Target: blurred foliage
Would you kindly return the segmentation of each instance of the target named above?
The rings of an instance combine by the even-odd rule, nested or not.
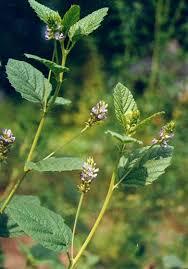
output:
[[[119,80],[132,89],[137,98],[140,110],[146,117],[157,111],[166,110],[165,116],[168,120],[172,118],[177,121],[176,135],[174,140],[175,154],[172,165],[166,174],[162,176],[160,180],[145,189],[137,190],[131,188],[115,194],[110,207],[102,223],[78,268],[149,269],[170,268],[165,257],[177,257],[176,261],[182,261],[183,264],[188,265],[188,195],[188,183],[187,179],[188,155],[188,81],[186,77],[188,69],[187,59],[188,37],[187,39],[188,24],[186,17],[188,10],[188,3],[184,0],[177,1],[167,0],[154,0],[82,1],[67,1],[39,1],[63,12],[73,2],[81,5],[83,15],[95,9],[105,6],[110,6],[110,13],[103,26],[93,37],[79,43],[70,58],[69,63],[71,71],[66,80],[62,92],[63,96],[72,100],[73,105],[64,109],[59,107],[53,110],[44,130],[37,152],[37,159],[43,157],[54,149],[58,145],[70,139],[82,126],[87,119],[90,107],[99,99],[105,99],[112,108],[112,87]],[[17,142],[6,166],[1,169],[1,193],[10,179],[14,181],[24,160],[33,136],[39,118],[40,108],[22,101],[7,82],[4,67],[9,57],[23,59],[23,53],[32,53],[45,57],[51,58],[51,44],[45,41],[42,36],[44,29],[37,18],[29,7],[27,1],[19,0],[1,1],[1,38],[0,59],[2,63],[0,90],[0,105],[1,127],[10,128],[15,132]],[[76,241],[78,248],[85,238],[94,221],[103,201],[113,163],[116,157],[113,153],[114,149],[110,136],[103,134],[108,129],[114,129],[113,112],[110,107],[110,116],[106,123],[91,130],[63,149],[59,154],[68,154],[82,156],[94,155],[100,170],[99,177],[93,187],[92,193],[86,197],[78,228],[80,239]],[[54,174],[40,175],[33,172],[22,185],[21,192],[31,194],[37,193],[42,199],[44,204],[61,214],[72,224],[78,199],[77,185],[79,180],[78,174]],[[144,131],[140,131],[141,137],[144,142],[149,144],[165,121],[159,117],[153,120],[153,124]],[[157,67],[154,86],[152,90],[149,86],[152,73],[150,68],[155,61]],[[159,27],[156,28],[157,5],[162,5],[159,21]]]

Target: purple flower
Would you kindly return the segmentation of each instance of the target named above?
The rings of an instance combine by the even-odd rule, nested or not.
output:
[[[97,173],[99,170],[100,169],[96,168],[96,164],[93,159],[92,157],[89,157],[86,162],[85,161],[82,167],[82,171],[80,177],[82,181],[90,182],[95,178],[97,177]]]
[[[60,41],[64,39],[65,38],[64,34],[59,32],[55,32],[54,37],[55,39]]]
[[[61,25],[58,25],[54,28],[50,28],[47,24],[45,34],[45,39],[48,40],[54,39],[57,40],[61,41],[62,40],[65,38],[64,34],[60,31],[63,31],[60,29],[62,29]]]
[[[2,135],[0,136],[0,140],[8,144],[10,144],[14,143],[15,139],[15,137],[13,135],[12,131],[9,129],[2,129]]]
[[[108,105],[109,104],[107,104],[103,101],[99,101],[93,108],[92,106],[91,112],[91,116],[93,116],[96,120],[97,121],[103,120],[107,118],[108,108],[107,110]]]
[[[45,34],[45,38],[46,40],[50,40],[53,39],[53,30],[50,28],[49,27],[47,24]]]

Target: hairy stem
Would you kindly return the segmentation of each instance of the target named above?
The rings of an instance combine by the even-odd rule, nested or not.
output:
[[[109,187],[108,192],[105,199],[104,203],[100,212],[94,225],[85,241],[75,258],[73,259],[72,264],[70,267],[70,269],[73,269],[82,255],[85,250],[90,242],[96,231],[105,213],[110,201],[112,195],[114,190],[115,178],[115,172],[113,172]]]
[[[71,262],[73,261],[74,255],[74,241],[76,229],[77,224],[78,220],[78,219],[82,205],[84,196],[84,193],[82,193],[80,197],[80,198],[76,214],[74,223],[72,236],[71,247]]]

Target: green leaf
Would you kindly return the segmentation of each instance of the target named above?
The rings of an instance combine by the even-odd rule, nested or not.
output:
[[[30,5],[36,13],[41,20],[47,24],[51,23],[57,23],[55,24],[61,23],[61,18],[58,12],[55,11],[41,4],[34,0],[28,0],[28,1]]]
[[[155,118],[164,114],[166,113],[163,111],[160,112],[154,113],[154,114],[148,117],[137,124],[136,129],[140,128],[148,124]]]
[[[64,97],[57,97],[55,103],[57,105],[70,105],[72,103],[71,100],[63,98]]]
[[[110,135],[118,140],[123,143],[130,143],[132,142],[137,143],[141,145],[143,144],[143,142],[134,138],[133,137],[122,134],[120,134],[116,132],[108,130],[104,133],[109,134],[110,134]]]
[[[24,231],[19,226],[12,217],[7,214],[7,209],[5,209],[4,213],[0,215],[0,237],[11,237],[9,238],[25,235]],[[20,195],[15,195],[10,202],[9,206],[10,205],[12,205],[16,202],[14,201],[20,201],[23,203],[30,203],[40,205],[40,201],[38,198],[38,197],[27,195],[28,196]],[[2,203],[1,204],[2,206]]]
[[[70,8],[65,14],[62,20],[63,29],[66,33],[69,30],[72,25],[73,25],[79,20],[80,16],[80,9],[79,5],[72,5]]]
[[[33,257],[33,258],[39,262],[44,262],[52,260],[57,260],[58,258],[58,254],[55,252],[51,250],[46,248],[39,244],[36,245],[35,245],[30,249],[30,253]]]
[[[54,157],[52,157],[45,160],[42,160],[36,163],[32,162],[27,163],[27,168],[41,172],[49,171],[56,172],[69,171],[80,170],[82,169],[83,161],[82,159],[75,157],[62,157],[58,158]]]
[[[87,16],[83,18],[73,25],[71,27],[69,31],[69,37],[71,41],[75,42],[83,36],[87,36],[88,35],[98,28],[106,15],[107,15],[108,9],[109,8],[102,8],[100,9],[95,11]]]
[[[114,99],[114,104],[116,117],[122,126],[124,127],[124,118],[127,113],[137,110],[137,106],[135,101],[131,93],[128,88],[126,88],[123,84],[119,83],[115,86],[113,95]]]
[[[22,253],[26,256],[26,260],[31,261],[32,265],[38,267],[36,266],[42,265],[48,263],[54,269],[61,268],[61,269],[65,268],[63,264],[60,262],[58,253],[52,250],[46,248],[39,244],[33,245],[35,246],[30,247],[20,242],[19,243],[19,248]]]
[[[160,176],[164,173],[166,168],[170,165],[173,151],[173,147],[166,147],[166,148],[159,146],[153,146],[151,147],[143,147],[145,148],[135,150],[129,157],[123,156],[120,160],[118,170],[118,174],[119,180],[124,180],[125,186],[144,186],[152,183]]]
[[[65,223],[61,216],[46,208],[36,204],[32,203],[24,203],[19,199],[8,205],[6,210],[7,214],[15,221],[24,232],[45,247],[58,252],[61,251],[66,251],[70,245],[71,237],[71,231],[69,227]]]
[[[65,67],[64,67],[53,62],[49,60],[42,58],[38,56],[29,54],[25,54],[26,57],[32,59],[36,60],[43,64],[55,74],[59,74],[63,72],[68,72],[69,70],[69,68]]]
[[[44,100],[44,96],[45,92],[46,92],[50,93],[52,89],[51,85],[41,72],[35,68],[31,65],[23,61],[13,60],[15,59],[9,59],[8,64],[7,62],[6,70],[8,77],[9,80],[11,84],[15,89],[16,91],[20,93],[22,97],[31,102],[39,103],[43,104]]]

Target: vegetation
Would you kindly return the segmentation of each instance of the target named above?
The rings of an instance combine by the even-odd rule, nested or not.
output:
[[[147,1],[121,1],[90,4],[80,1],[70,7],[63,14],[61,3],[57,1],[60,12],[55,11],[54,4],[29,0],[29,4],[45,25],[45,43],[38,42],[37,56],[27,52],[35,50],[31,43],[28,47],[25,56],[17,54],[21,60],[9,59],[6,65],[6,74],[11,85],[27,102],[22,102],[18,94],[7,96],[1,103],[1,123],[3,128],[0,136],[1,188],[0,237],[21,238],[30,236],[34,241],[31,246],[20,242],[19,247],[25,258],[27,268],[37,268],[44,263],[50,268],[145,268],[186,268],[188,263],[187,248],[187,195],[188,187],[186,175],[187,160],[186,155],[187,131],[187,84],[185,75],[187,54],[186,23],[185,16],[188,6],[184,0],[175,3],[169,0]],[[6,266],[7,256],[1,250],[1,261],[2,267]],[[169,145],[172,138],[175,145],[175,153],[173,157],[173,147]],[[164,175],[171,162],[173,164]],[[12,90],[6,81],[5,86]],[[101,29],[90,35],[102,25]],[[52,56],[48,55],[52,48]],[[82,15],[80,20],[80,6]],[[175,121],[176,133],[174,137]],[[19,46],[18,40],[15,47]]]

